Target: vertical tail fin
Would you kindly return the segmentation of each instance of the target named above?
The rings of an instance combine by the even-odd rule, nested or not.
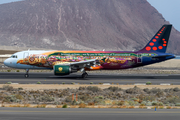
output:
[[[166,51],[166,50],[168,43],[169,39],[172,26],[173,25],[163,25],[161,28],[150,41],[142,50],[139,50],[144,52],[148,51],[152,52],[155,51],[165,53]]]

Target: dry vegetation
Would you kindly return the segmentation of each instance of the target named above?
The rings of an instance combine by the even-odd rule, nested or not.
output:
[[[124,89],[122,89],[118,87],[113,86],[106,88],[103,89],[96,86],[80,87],[77,89],[59,89],[31,90],[25,90],[22,88],[12,88],[14,87],[8,85],[4,85],[0,90],[0,98],[1,106],[5,108],[8,104],[10,108],[11,107],[29,107],[33,105],[33,107],[38,108],[45,108],[51,105],[57,106],[55,107],[58,108],[66,108],[70,106],[74,108],[127,108],[131,109],[136,108],[147,108],[147,106],[152,106],[156,107],[160,109],[167,108],[167,109],[176,108],[180,105],[180,90],[178,87],[174,88],[170,88],[164,89],[154,88],[150,89],[148,88],[140,89],[140,88],[136,86],[132,88]],[[76,94],[78,95],[77,98],[77,102],[76,99]],[[74,94],[74,97],[71,95]]]

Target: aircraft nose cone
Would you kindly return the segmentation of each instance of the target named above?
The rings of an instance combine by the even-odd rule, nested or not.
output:
[[[7,58],[4,62],[4,65],[8,66],[8,60]]]
[[[11,58],[9,58],[4,61],[4,65],[8,66],[9,67],[14,67],[14,63]]]

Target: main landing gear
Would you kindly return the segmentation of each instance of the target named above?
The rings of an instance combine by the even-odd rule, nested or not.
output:
[[[29,76],[28,72],[29,74],[29,69],[26,69],[26,74],[23,76],[26,78],[30,77]]]
[[[82,78],[86,78],[88,75],[85,71],[82,75]]]

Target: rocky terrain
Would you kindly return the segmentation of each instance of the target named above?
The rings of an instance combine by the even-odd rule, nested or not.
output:
[[[162,25],[168,23],[157,10],[150,5],[146,0],[78,0],[26,0],[22,1],[0,5],[0,46],[4,45],[9,46],[27,48],[39,48],[50,49],[67,50],[72,49],[87,50],[138,50],[144,47],[150,39],[157,31]],[[177,46],[179,45],[180,33],[173,28],[172,33],[167,51],[175,54],[179,54],[180,48]]]
[[[5,104],[12,104],[17,103],[27,105],[27,104],[48,105],[81,105],[90,105],[88,106],[95,105],[106,105],[127,106],[180,106],[180,90],[178,87],[174,88],[169,88],[163,89],[155,88],[149,89],[147,88],[141,89],[136,86],[133,88],[123,89],[113,86],[103,89],[99,88],[96,86],[80,87],[77,89],[69,89],[71,88],[63,89],[59,89],[31,90],[25,90],[22,88],[12,88],[14,87],[8,85],[4,85],[0,90],[0,100],[2,104],[2,106]]]

